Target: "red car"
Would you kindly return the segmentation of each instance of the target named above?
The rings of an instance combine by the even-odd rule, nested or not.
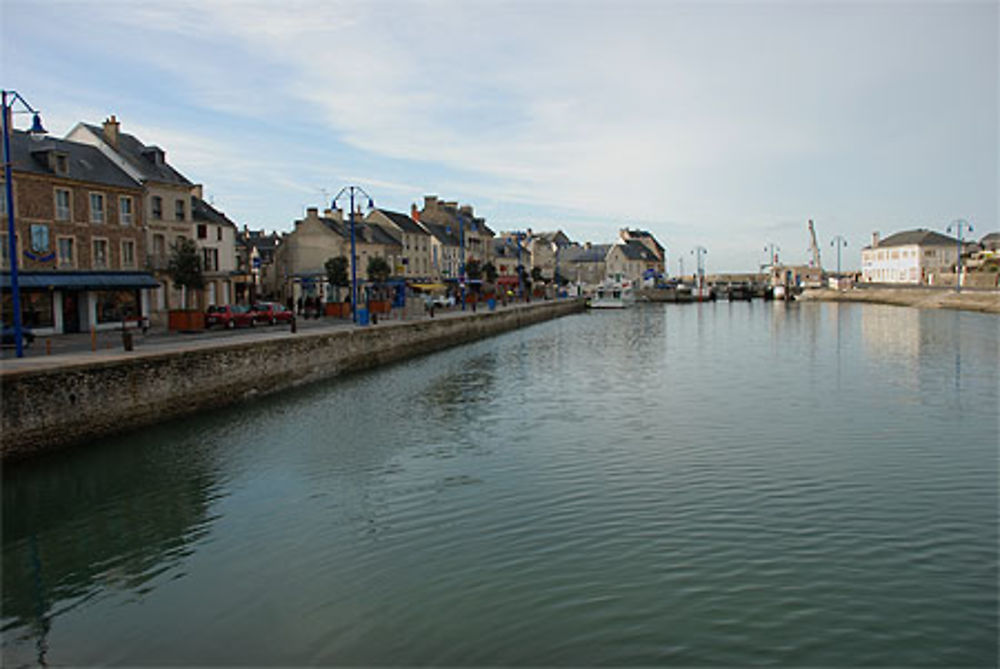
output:
[[[273,325],[277,323],[290,323],[294,316],[293,312],[289,310],[281,304],[273,302],[263,302],[253,305],[252,310],[256,322],[265,323]]]
[[[210,328],[214,326],[220,326],[231,329],[237,327],[254,327],[255,323],[254,315],[246,306],[236,305],[220,305],[218,306],[210,306],[206,312],[205,324],[206,328]]]

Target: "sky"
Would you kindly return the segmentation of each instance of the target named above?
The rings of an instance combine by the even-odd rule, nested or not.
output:
[[[404,212],[428,194],[470,205],[495,230],[562,230],[577,242],[612,243],[622,227],[650,230],[667,249],[670,272],[693,268],[695,246],[704,247],[707,272],[754,271],[768,258],[764,248],[774,243],[783,262],[805,262],[809,256],[808,220],[814,220],[824,267],[836,268],[835,235],[844,238],[842,268],[855,270],[871,237],[919,227],[942,231],[956,218],[970,221],[976,238],[998,229],[1000,2],[701,2],[433,0],[388,2],[163,0],[0,0],[0,82],[40,110],[49,133],[63,137],[79,121],[97,124],[114,113],[125,131],[166,151],[168,161],[191,181],[203,184],[206,198],[242,227],[288,232],[309,207],[325,208],[344,185],[361,185],[381,208]],[[17,116],[17,127],[27,128],[31,117]]]

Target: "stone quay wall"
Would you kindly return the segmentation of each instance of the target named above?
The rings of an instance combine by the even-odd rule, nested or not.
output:
[[[0,458],[7,460],[24,458],[213,407],[235,403],[245,399],[435,351],[584,310],[584,300],[573,299],[530,303],[491,312],[479,309],[478,313],[305,334],[281,334],[264,339],[229,343],[212,341],[211,345],[156,352],[135,352],[115,358],[43,369],[5,370],[0,377],[2,396],[2,434]]]

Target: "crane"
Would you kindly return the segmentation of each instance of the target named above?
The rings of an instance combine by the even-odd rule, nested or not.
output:
[[[813,221],[810,219],[808,222],[808,226],[810,237],[810,249],[812,257],[810,264],[809,265],[818,269],[822,269],[821,264],[820,253],[816,238],[816,235]]]

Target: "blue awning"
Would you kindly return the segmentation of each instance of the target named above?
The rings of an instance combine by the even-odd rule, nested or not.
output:
[[[19,289],[103,290],[155,288],[160,285],[151,274],[140,272],[18,272]],[[0,276],[0,287],[8,291],[11,287],[10,272],[2,272]]]

